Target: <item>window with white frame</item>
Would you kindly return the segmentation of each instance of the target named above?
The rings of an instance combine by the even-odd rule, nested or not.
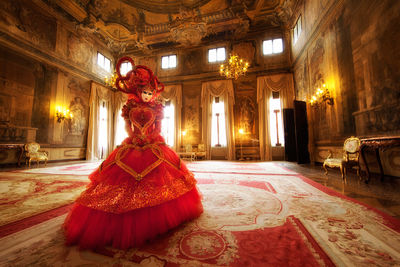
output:
[[[123,62],[120,66],[120,74],[124,76],[131,70],[132,70],[132,64],[129,62]]]
[[[125,125],[125,119],[121,116],[122,112],[122,109],[120,109],[118,113],[119,114],[117,117],[117,123],[115,137],[115,146],[116,146],[120,145],[125,138],[128,137],[128,133],[126,132]]]
[[[208,61],[209,63],[220,62],[225,61],[226,57],[225,47],[220,47],[219,48],[215,48],[211,49],[208,50]]]
[[[170,55],[166,56],[162,56],[161,60],[162,62],[162,69],[166,69],[175,68],[177,64],[177,59],[176,55]]]
[[[164,112],[164,118],[162,119],[161,130],[161,134],[164,138],[165,141],[167,145],[172,146],[170,147],[174,146],[175,132],[175,109],[173,104],[170,100],[165,103]]]
[[[108,135],[107,137],[108,129],[108,120],[106,103],[103,100],[100,104],[99,115],[99,132],[98,147],[99,151],[100,159],[102,159],[106,156],[108,143]]]
[[[109,72],[111,71],[111,63],[110,59],[109,59],[99,52],[97,54],[97,62],[98,66],[99,66],[105,70]]]
[[[211,146],[214,147],[226,147],[227,143],[225,120],[225,109],[223,100],[219,97],[213,97],[212,110],[212,117],[211,138]]]
[[[301,33],[302,29],[302,19],[300,15],[293,30],[293,43],[294,45],[297,41]]]
[[[283,39],[281,38],[276,38],[278,39],[264,40],[263,43],[263,53],[264,55],[268,55],[275,54],[283,52]]]
[[[273,92],[269,102],[270,107],[269,105],[270,114],[269,118],[270,124],[270,135],[271,145],[274,146],[284,146],[284,139],[283,124],[282,115],[281,102],[279,94],[279,92]]]

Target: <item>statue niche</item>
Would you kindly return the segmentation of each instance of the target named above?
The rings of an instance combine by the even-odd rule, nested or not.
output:
[[[73,101],[71,101],[70,106],[70,112],[72,116],[70,121],[69,128],[69,134],[72,135],[83,135],[86,127],[86,122],[85,107],[81,98],[79,97],[75,97]]]
[[[246,97],[242,98],[240,102],[240,129],[241,127],[244,131],[244,132],[248,134],[253,135],[255,134],[255,114],[256,110],[255,109],[255,105],[253,101],[250,97],[246,96]]]

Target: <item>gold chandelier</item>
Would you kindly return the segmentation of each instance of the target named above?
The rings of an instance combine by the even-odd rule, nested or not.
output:
[[[113,88],[117,87],[115,86],[116,80],[118,76],[115,70],[114,73],[109,77],[105,77],[104,80],[106,85],[109,86]]]
[[[249,64],[250,63],[246,62],[242,59],[241,59],[236,55],[231,55],[229,59],[229,63],[225,66],[224,64],[220,65],[220,76],[224,76],[228,79],[232,79],[233,78],[236,80],[239,76],[244,75],[247,71]]]

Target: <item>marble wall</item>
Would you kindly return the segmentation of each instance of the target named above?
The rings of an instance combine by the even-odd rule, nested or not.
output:
[[[344,139],[352,135],[360,137],[400,135],[400,65],[398,44],[400,40],[400,35],[398,29],[400,25],[400,2],[392,0],[378,1],[352,1],[348,0],[338,1],[316,1],[302,1],[295,17],[302,16],[303,20],[303,31],[297,43],[292,46],[294,75],[296,92],[296,98],[300,100],[309,100],[321,79],[327,84],[334,98],[334,105],[323,104],[317,107],[309,107],[309,123],[311,150],[314,161],[321,162],[331,150],[340,155]],[[399,176],[400,158],[400,153],[398,149],[393,149],[382,154],[386,173]],[[377,161],[371,156],[367,159],[373,164]]]

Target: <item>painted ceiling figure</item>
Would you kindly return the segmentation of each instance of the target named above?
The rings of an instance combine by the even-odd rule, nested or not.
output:
[[[124,249],[140,246],[146,241],[175,227],[183,222],[198,217],[203,211],[200,195],[196,187],[196,181],[193,175],[175,152],[166,145],[161,133],[161,120],[163,116],[163,105],[155,99],[163,91],[164,87],[149,68],[139,65],[135,66],[133,60],[127,56],[119,60],[117,66],[118,77],[116,83],[117,88],[128,95],[128,100],[123,108],[122,115],[125,120],[127,131],[129,135],[90,176],[91,183],[77,200],[64,225],[66,237],[68,244],[77,244],[83,248],[94,248],[110,245],[114,247]],[[132,64],[132,69],[125,76],[121,75],[119,70],[122,63],[127,61]]]

